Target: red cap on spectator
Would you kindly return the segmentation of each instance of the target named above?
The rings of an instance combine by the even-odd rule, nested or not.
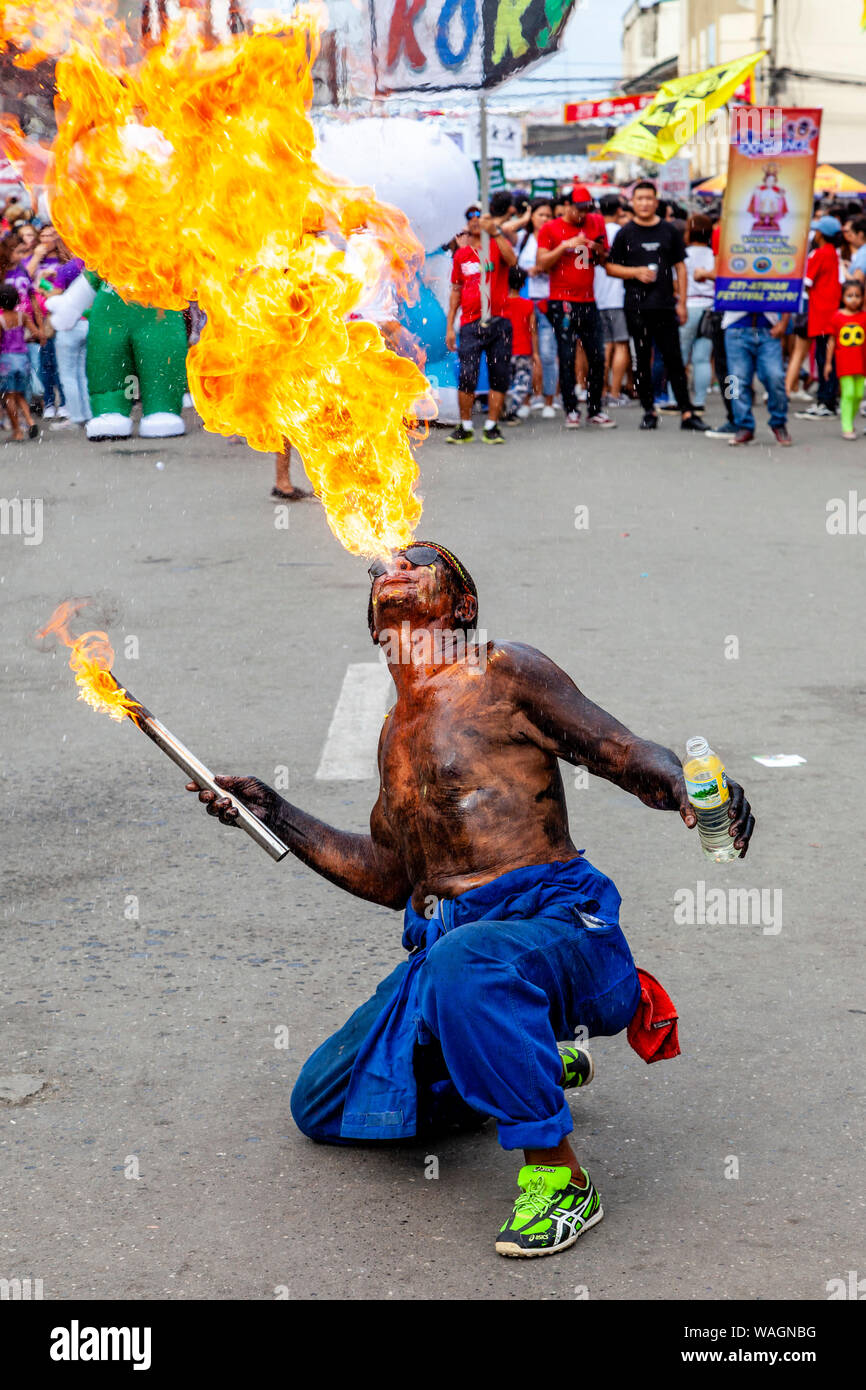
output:
[[[592,203],[592,197],[587,187],[581,183],[575,182],[572,191],[572,202],[576,204],[585,203]]]

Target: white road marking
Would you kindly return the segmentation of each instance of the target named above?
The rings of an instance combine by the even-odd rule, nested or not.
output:
[[[377,776],[376,755],[379,735],[387,706],[394,695],[393,683],[386,667],[380,662],[350,664],[347,669],[316,774],[316,779],[339,781],[372,779]]]

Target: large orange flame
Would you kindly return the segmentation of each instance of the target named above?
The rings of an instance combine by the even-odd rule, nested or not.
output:
[[[69,664],[74,673],[79,692],[78,698],[84,701],[95,711],[104,712],[118,722],[140,707],[118,684],[111,673],[114,651],[105,632],[96,630],[87,632],[76,638],[71,635],[68,625],[71,620],[86,604],[88,600],[66,600],[57,607],[48,623],[35,635],[41,639],[53,634],[71,649]]]
[[[52,181],[54,161],[51,149],[37,141],[25,137],[16,118],[6,113],[0,115],[0,148],[10,162],[18,166],[22,181],[29,187],[35,185],[43,185]]]
[[[115,0],[51,0],[48,4],[16,3],[0,4],[0,52],[10,48],[16,50],[14,63],[25,70],[65,52],[78,43],[107,56],[118,55],[131,49],[131,42],[126,28],[117,18]]]
[[[320,168],[313,159],[314,135],[308,116],[319,19],[313,11],[295,11],[290,26],[213,41],[199,12],[185,10],[164,39],[135,64],[84,47],[79,39],[57,65],[59,132],[56,142],[52,216],[68,244],[124,296],[170,309],[197,300],[209,321],[187,360],[191,394],[208,430],[242,435],[258,451],[280,450],[285,436],[297,446],[335,535],[350,552],[374,556],[408,543],[421,517],[410,438],[417,402],[430,391],[418,366],[388,350],[376,324],[347,318],[370,287],[371,259],[403,294],[421,263],[424,253],[400,210],[377,202],[372,190],[348,185]],[[346,242],[358,232],[370,243],[366,255],[346,257]],[[97,31],[104,51],[106,28]]]

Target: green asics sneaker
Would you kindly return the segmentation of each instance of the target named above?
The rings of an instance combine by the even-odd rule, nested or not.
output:
[[[586,1187],[580,1189],[573,1183],[571,1170],[566,1166],[525,1165],[518,1174],[518,1185],[523,1191],[515,1203],[511,1218],[502,1226],[495,1246],[497,1253],[505,1256],[532,1257],[554,1253],[573,1244],[583,1232],[599,1222],[604,1215],[600,1197],[585,1169],[581,1170],[588,1181]]]
[[[573,1043],[558,1043],[557,1047],[563,1063],[563,1079],[561,1083],[564,1089],[572,1087],[584,1087],[589,1085],[594,1075],[594,1066],[591,1055],[586,1049]]]

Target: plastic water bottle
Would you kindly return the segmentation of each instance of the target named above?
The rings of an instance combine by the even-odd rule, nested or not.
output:
[[[723,863],[739,858],[740,854],[728,832],[731,824],[728,814],[730,799],[724,765],[703,736],[688,739],[686,746],[686,758],[683,769],[689,800],[697,815],[698,831],[704,856],[714,862]]]

